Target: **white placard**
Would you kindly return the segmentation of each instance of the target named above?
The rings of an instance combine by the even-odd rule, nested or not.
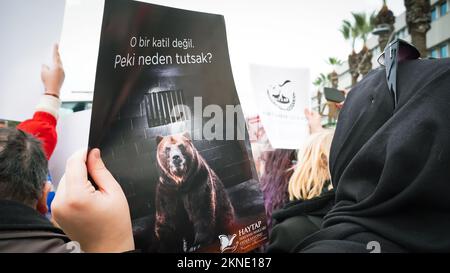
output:
[[[64,101],[92,101],[93,92],[94,88],[101,29],[103,16],[104,0],[66,0],[66,6],[60,46],[61,52],[61,56],[66,74],[65,82],[61,91],[61,99]]]
[[[58,141],[54,152],[49,162],[49,170],[52,177],[53,183],[56,187],[64,173],[67,159],[75,152],[81,149],[87,149],[88,145],[89,131],[90,126],[91,110],[80,111],[60,118],[57,125]]]
[[[32,117],[36,106],[44,90],[40,75],[42,64],[51,65],[53,44],[59,42],[64,13],[65,1],[59,0],[15,0],[13,1],[2,1],[0,12],[0,35],[1,39],[0,48],[0,119],[22,121]]]
[[[256,98],[258,111],[263,125],[269,140],[273,148],[278,149],[299,149],[308,135],[308,125],[304,113],[304,109],[309,107],[309,84],[310,80],[309,75],[309,70],[302,68],[285,68],[260,65],[250,65],[250,72],[254,93]]]

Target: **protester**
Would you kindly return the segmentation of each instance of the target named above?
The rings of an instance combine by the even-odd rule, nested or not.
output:
[[[89,252],[122,252],[134,250],[134,244],[129,206],[122,189],[112,175],[106,168],[101,158],[99,149],[93,149],[87,157],[85,151],[76,152],[67,162],[66,171],[59,185],[52,207],[54,219],[70,238],[80,243],[82,250]],[[94,181],[88,181],[88,172]]]
[[[289,202],[289,194],[288,190],[289,186],[289,180],[293,172],[294,161],[296,160],[295,150],[279,149],[263,152],[264,171],[260,179],[261,187],[264,197],[268,226],[272,227],[272,212],[279,209],[283,208],[284,205]],[[310,134],[315,134],[324,130],[321,123],[321,117],[319,113],[305,108],[304,112],[308,122],[309,130]]]
[[[299,150],[297,163],[293,174],[289,182],[289,197],[291,201],[296,200],[309,200],[318,196],[332,188],[328,165],[329,154],[334,131],[330,130],[324,130],[310,136],[306,143],[304,148]]]
[[[450,248],[450,204],[449,200],[450,192],[449,182],[450,172],[450,112],[448,106],[450,99],[450,59],[416,60],[400,63],[397,72],[397,102],[395,106],[393,94],[386,83],[386,74],[384,68],[374,70],[355,86],[348,97],[340,115],[330,153],[330,167],[332,182],[336,190],[336,204],[325,217],[321,230],[303,240],[294,250],[305,252],[449,252]]]
[[[44,215],[48,212],[47,197],[52,187],[47,181],[48,161],[54,150],[57,140],[56,125],[60,103],[59,96],[64,77],[64,73],[57,45],[53,53],[53,68],[43,66],[41,75],[46,91],[37,107],[33,118],[23,122],[15,128],[0,128],[0,252],[122,252],[134,249],[129,208],[122,189],[105,167],[100,157],[100,150],[94,149],[86,159],[86,152],[77,153],[68,161],[65,175],[60,184],[53,208],[55,223],[63,228],[64,232],[53,224]],[[96,184],[98,190],[87,179],[88,172]]]
[[[59,107],[60,109],[61,102],[59,98],[60,94],[60,90],[64,81],[65,75],[60,57],[58,45],[55,45],[53,51],[53,64],[51,68],[43,64],[41,72],[41,78],[44,85],[45,91],[40,101],[32,118],[21,123],[17,127],[17,128],[34,136],[39,139],[42,143],[47,159],[50,158],[55,148],[57,141],[57,136],[56,129]]]
[[[59,110],[61,103],[59,98],[60,94],[60,91],[64,81],[65,75],[59,52],[59,48],[57,44],[55,44],[53,50],[52,66],[43,65],[41,71],[41,79],[43,83],[45,91],[36,107],[36,111],[31,119],[25,121],[19,124],[17,128],[25,132],[28,132],[41,141],[47,158],[49,160],[57,144],[57,135],[56,128]],[[54,193],[51,173],[47,177],[48,184],[52,187],[48,195],[47,204],[50,205],[54,197]],[[51,210],[49,210],[48,217],[51,217]]]
[[[268,225],[270,228],[272,220],[272,211],[282,208],[289,200],[288,189],[288,181],[293,172],[292,168],[295,157],[295,150],[279,149],[271,151],[266,151],[264,154],[264,172],[260,179],[261,187],[264,196],[266,213]]]
[[[308,122],[309,132],[311,134],[313,134],[321,131],[325,129],[322,126],[321,120],[321,116],[318,112],[310,110],[306,108],[304,111],[305,116]]]
[[[11,128],[0,128],[0,252],[78,252],[82,251],[91,252],[122,252],[134,249],[131,227],[131,221],[127,202],[121,188],[104,166],[97,149],[89,154],[87,162],[85,153],[79,153],[68,160],[65,177],[61,183],[53,205],[55,220],[63,228],[70,238],[79,242],[81,246],[81,250],[59,229],[43,216],[47,211],[46,197],[50,189],[46,182],[47,168],[47,160],[40,142],[32,136],[20,130]],[[96,183],[98,190],[87,180],[87,170]]]
[[[43,216],[47,211],[46,201],[50,186],[46,183],[47,165],[47,160],[38,140],[23,131],[11,128],[0,128],[0,252],[35,252],[52,251],[62,252],[59,246],[69,241],[60,230],[56,228]]]
[[[321,225],[322,219],[334,203],[334,192],[332,189],[328,165],[329,152],[333,135],[333,130],[322,130],[311,135],[305,144],[303,148],[299,150],[297,163],[294,171],[289,181],[289,197],[292,202],[287,204],[284,208],[273,213],[274,226],[271,232],[268,252],[292,252],[295,248],[297,244],[309,235],[319,230]]]

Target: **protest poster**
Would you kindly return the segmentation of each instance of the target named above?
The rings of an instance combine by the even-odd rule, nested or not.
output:
[[[262,246],[268,240],[263,198],[253,163],[247,131],[235,87],[228,54],[225,25],[223,16],[183,10],[134,1],[106,0],[105,4],[95,84],[89,142],[89,148],[100,148],[107,167],[123,188],[130,206],[136,247],[147,252],[248,252]]]
[[[275,149],[299,149],[308,135],[308,124],[304,112],[305,108],[309,108],[309,82],[309,70],[301,68],[293,68],[275,67],[263,65],[250,65],[250,72],[253,89],[256,99],[258,112],[260,119],[271,145]]]
[[[41,80],[41,70],[43,63],[51,66],[53,45],[59,41],[63,19],[65,2],[58,0],[45,0],[39,1],[17,0],[3,3],[0,9],[0,20],[2,41],[0,45],[0,93],[0,119],[7,120],[23,121],[32,117],[38,103],[45,90]]]

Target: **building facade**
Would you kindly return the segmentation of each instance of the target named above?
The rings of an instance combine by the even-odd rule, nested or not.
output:
[[[431,9],[431,18],[432,16],[431,28],[427,34],[427,45],[429,57],[438,58],[448,58],[450,53],[450,0],[430,0],[432,8]],[[406,11],[400,15],[396,17],[395,28],[395,37],[397,37],[410,42],[411,38],[408,32],[406,21]],[[343,89],[347,89],[351,87],[351,76],[349,72],[348,62],[343,62],[345,63],[336,70],[339,76],[339,87]],[[372,52],[373,57],[372,62],[373,68],[378,67],[377,59],[381,52],[378,43],[378,36],[372,35],[367,42],[367,46]],[[342,59],[347,59],[346,57]]]

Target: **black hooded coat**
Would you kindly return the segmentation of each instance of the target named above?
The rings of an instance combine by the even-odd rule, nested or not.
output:
[[[336,190],[335,205],[324,219],[321,230],[310,236],[297,245],[295,251],[310,252],[367,252],[372,250],[384,252],[450,252],[450,58],[437,60],[418,60],[406,61],[399,64],[397,78],[398,105],[394,107],[393,96],[387,86],[384,68],[376,69],[369,74],[351,91],[341,112],[332,145],[330,157],[330,168],[333,186]]]

